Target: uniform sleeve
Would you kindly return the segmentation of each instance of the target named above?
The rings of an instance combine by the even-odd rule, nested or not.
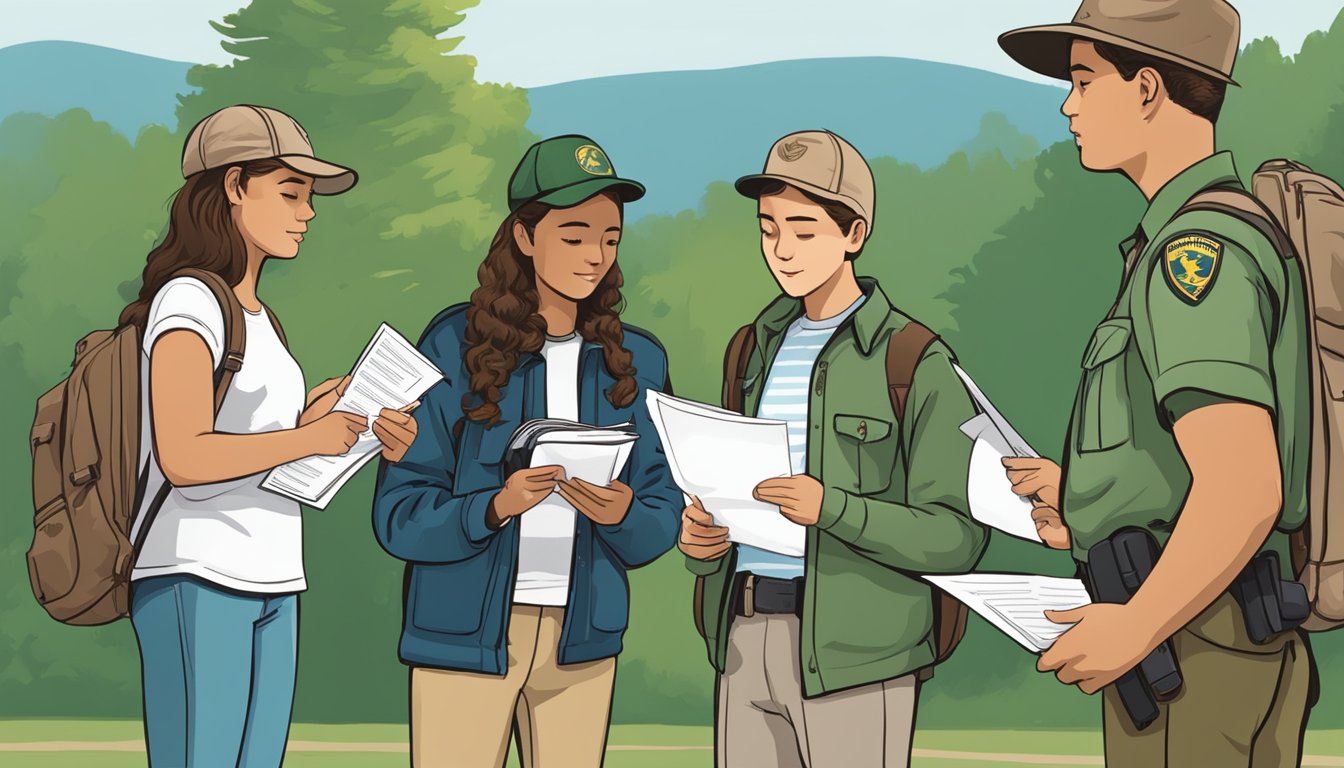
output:
[[[151,306],[142,343],[144,354],[148,356],[158,338],[171,330],[188,330],[194,332],[204,340],[211,352],[213,366],[217,368],[222,361],[225,330],[223,312],[213,294],[207,286],[194,278],[181,277],[171,280],[159,290]]]
[[[1154,397],[1171,425],[1194,409],[1218,402],[1235,401],[1259,405],[1273,412],[1275,403],[1270,346],[1275,320],[1272,291],[1254,258],[1238,244],[1201,233],[1179,233],[1159,247],[1155,265],[1148,279],[1143,308],[1135,316],[1136,330],[1140,335],[1140,352],[1154,384]],[[1181,266],[1168,266],[1167,251],[1172,246],[1174,262],[1186,258],[1180,250],[1181,238],[1193,236],[1218,244],[1215,264],[1199,272],[1202,291],[1179,279],[1187,274]]]

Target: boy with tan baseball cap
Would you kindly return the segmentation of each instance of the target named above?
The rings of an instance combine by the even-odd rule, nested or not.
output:
[[[272,108],[249,105],[236,105],[221,109],[200,121],[190,132],[184,146],[182,165],[183,176],[188,177],[203,171],[232,164],[273,158],[292,169],[314,179],[313,194],[336,195],[349,190],[357,182],[358,176],[353,169],[318,159],[315,155],[306,131],[290,116]]]
[[[717,765],[727,768],[770,765],[886,768],[908,766],[919,683],[953,645],[935,625],[935,598],[918,573],[969,571],[979,559],[988,540],[985,529],[970,518],[965,498],[970,445],[958,428],[976,413],[952,366],[952,353],[934,334],[893,307],[874,279],[855,277],[854,265],[873,227],[876,197],[873,173],[853,145],[830,131],[803,131],[783,137],[771,147],[762,172],[737,180],[739,193],[757,200],[762,256],[783,294],[733,337],[726,355],[723,407],[740,413],[787,422],[792,475],[760,482],[753,494],[783,517],[791,537],[765,547],[733,540],[699,501],[684,510],[680,548],[697,580],[697,623],[719,677],[716,732]]]

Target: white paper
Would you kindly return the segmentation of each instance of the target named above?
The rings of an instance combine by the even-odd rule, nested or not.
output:
[[[987,415],[982,413],[962,426],[962,432],[975,441],[971,453],[968,475],[967,499],[973,518],[984,524],[1026,540],[1043,543],[1031,518],[1032,502],[1015,494],[1002,462],[1004,458],[1013,455],[1005,439],[997,430]]]
[[[1049,648],[1057,638],[1074,625],[1067,623],[1055,623],[1044,617],[1045,610],[1064,611],[1090,604],[1091,600],[1082,582],[1077,579],[1007,573],[976,573],[957,575],[924,575],[923,578],[959,600],[990,623],[1031,652],[1038,653]]]
[[[533,449],[530,467],[556,465],[563,467],[567,478],[576,478],[595,485],[608,486],[621,474],[632,450],[635,439],[629,438],[620,443],[577,443],[567,440],[550,441],[544,437]]]
[[[963,382],[980,412],[988,417],[997,431],[1004,439],[1011,455],[1017,457],[1034,458],[1039,456],[994,406],[979,387],[961,367],[955,364],[954,369]]]
[[[786,421],[747,417],[714,407],[648,390],[646,404],[663,445],[674,480],[685,494],[698,497],[717,525],[729,528],[728,540],[799,558],[805,553],[806,529],[782,516],[778,506],[754,499],[753,490],[762,480],[793,475]]]
[[[344,484],[381,451],[381,443],[372,431],[372,424],[382,408],[401,409],[416,401],[444,376],[442,372],[394,329],[383,323],[361,354],[351,374],[351,380],[332,410],[355,413],[367,417],[369,426],[347,453],[339,456],[312,456],[274,468],[262,482],[261,487],[323,510]]]

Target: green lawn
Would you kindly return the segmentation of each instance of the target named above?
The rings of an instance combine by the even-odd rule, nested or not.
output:
[[[1015,763],[963,758],[938,753],[989,753],[1098,756],[1102,747],[1098,731],[924,731],[917,732],[914,768],[1026,768],[1040,764],[1034,761]],[[63,741],[124,742],[142,738],[140,721],[69,720],[0,720],[0,743]],[[126,751],[85,751],[41,752],[0,750],[0,764],[10,768],[66,768],[74,764],[86,768],[132,768],[146,765],[143,753]],[[381,746],[406,744],[406,726],[369,724],[347,725],[295,724],[291,736],[296,741],[323,742],[367,742]],[[612,747],[647,746],[680,746],[707,747],[713,738],[709,728],[649,725],[613,727],[610,739]],[[291,750],[284,764],[290,768],[400,768],[408,764],[406,752],[319,752]],[[710,750],[660,751],[617,748],[609,751],[605,764],[609,768],[707,768],[713,763]],[[1305,766],[1344,766],[1344,731],[1315,731],[1308,734],[1306,753],[1327,759],[1305,761]],[[1097,758],[1075,763],[1049,763],[1053,765],[1099,765]],[[516,758],[511,758],[509,768],[517,768]]]

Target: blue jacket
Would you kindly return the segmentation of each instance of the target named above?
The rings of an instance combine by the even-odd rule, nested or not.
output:
[[[507,670],[507,625],[514,587],[520,526],[515,524],[492,530],[486,524],[487,505],[503,483],[501,463],[509,437],[522,422],[545,416],[545,363],[539,354],[523,353],[501,396],[501,421],[491,428],[463,417],[462,402],[470,387],[465,366],[467,310],[466,304],[445,309],[426,329],[418,349],[443,370],[446,380],[428,391],[417,410],[418,436],[400,463],[381,463],[373,509],[373,524],[378,541],[389,554],[408,562],[404,590],[404,619],[399,655],[406,664],[504,675]],[[571,664],[615,656],[620,652],[628,618],[629,596],[626,571],[652,562],[675,544],[684,500],[670,475],[664,452],[645,405],[646,390],[670,390],[666,354],[653,336],[625,325],[624,341],[637,370],[638,393],[628,408],[615,408],[603,394],[615,381],[606,370],[600,345],[585,342],[580,359],[579,417],[583,422],[602,426],[632,420],[639,435],[621,480],[635,491],[631,508],[622,523],[605,527],[577,514],[569,598],[560,641],[559,663]],[[460,440],[453,440],[453,428],[462,419]]]

